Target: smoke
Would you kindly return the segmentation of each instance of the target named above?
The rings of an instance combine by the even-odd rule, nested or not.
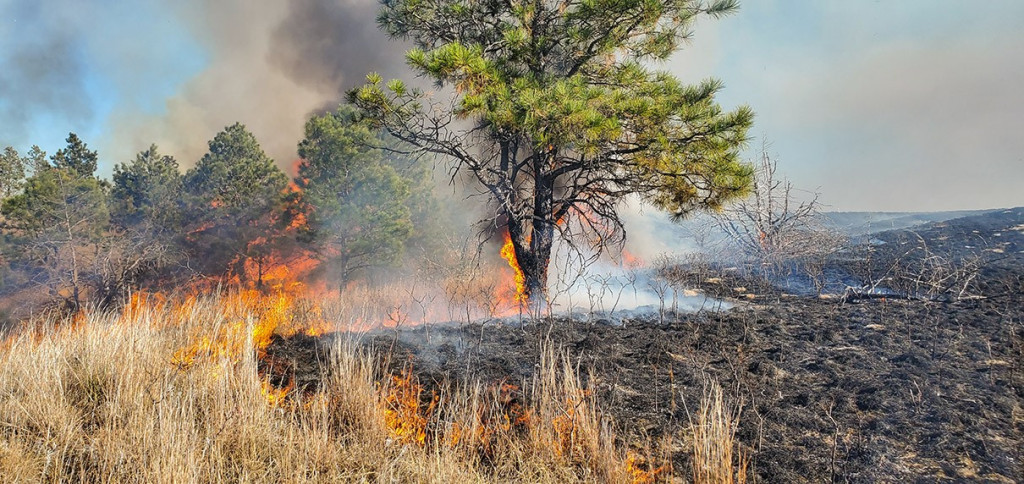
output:
[[[41,3],[27,2],[19,5],[4,5],[0,12],[5,12],[4,19],[0,24],[0,66],[5,66],[0,71],[0,119],[4,128],[0,141],[7,143],[15,143],[27,136],[33,115],[40,112],[58,112],[68,119],[78,123],[92,117],[92,110],[87,102],[82,67],[75,53],[77,32],[73,28],[64,30],[58,28],[58,19],[43,15]],[[32,35],[40,30],[50,35]]]
[[[136,139],[160,139],[187,160],[196,160],[206,149],[204,141],[224,126],[240,120],[253,131],[267,152],[283,166],[295,157],[295,146],[301,138],[304,122],[312,113],[332,109],[343,99],[345,91],[359,84],[368,72],[376,70],[392,75],[400,74],[405,47],[392,42],[378,30],[374,21],[378,3],[371,0],[296,0],[289,3],[266,1],[256,5],[246,0],[211,1],[191,0],[178,6],[179,15],[191,27],[211,56],[208,67],[184,85],[181,92],[168,101],[166,115],[139,123],[135,116],[125,116],[119,122],[121,126],[142,126],[133,133]]]
[[[688,82],[708,75],[722,79],[726,86],[718,97],[725,107],[748,103],[756,113],[756,131],[769,135],[795,186],[822,192],[822,201],[836,210],[929,211],[1016,206],[1024,203],[1019,186],[1024,173],[1024,139],[1016,134],[1024,102],[1024,56],[1020,56],[1024,42],[1018,19],[1024,15],[1024,2],[990,1],[982,8],[967,2],[800,2],[767,0],[743,3],[739,13],[721,21],[698,24],[692,52],[698,59],[678,56],[665,67]],[[704,63],[700,54],[717,50],[721,52]],[[753,142],[748,153],[753,157],[759,143]]]
[[[293,0],[285,19],[275,29],[270,53],[272,63],[282,69],[301,84],[319,90],[339,94],[361,83],[366,73],[373,71],[392,77],[403,73],[405,48],[389,39],[378,27],[375,20],[380,4],[371,0]]]
[[[206,143],[221,129],[237,121],[248,125],[267,152],[285,169],[295,158],[304,123],[311,114],[332,109],[343,100],[345,91],[360,84],[370,70],[389,76],[403,75],[405,46],[391,40],[377,28],[375,18],[379,4],[373,0],[295,0],[290,2],[238,0],[161,2],[156,1],[124,2],[54,0],[0,6],[3,15],[0,81],[4,94],[0,104],[4,143],[46,146],[56,140],[26,140],[41,122],[62,136],[74,130],[99,149],[105,170],[155,142],[189,168],[207,149]]]

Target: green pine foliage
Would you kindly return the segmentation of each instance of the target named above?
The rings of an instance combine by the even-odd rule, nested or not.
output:
[[[554,230],[566,230],[556,222],[574,219],[600,250],[622,233],[616,207],[623,196],[634,194],[679,217],[694,210],[720,207],[725,202],[748,192],[753,170],[738,157],[754,115],[748,107],[724,111],[713,99],[723,84],[712,79],[691,87],[653,66],[671,56],[689,36],[694,20],[701,15],[716,17],[732,12],[738,5],[728,0],[573,0],[528,2],[483,0],[395,0],[384,2],[378,22],[391,36],[411,41],[417,46],[408,52],[408,62],[416,74],[456,93],[450,103],[394,80],[385,83],[377,74],[368,75],[366,84],[350,93],[350,98],[376,125],[420,150],[444,156],[481,183],[500,213],[495,222],[506,225],[531,288],[543,288]]]
[[[155,144],[139,153],[131,163],[116,165],[113,172],[113,184],[111,196],[112,215],[116,224],[122,228],[136,227],[144,224],[163,231],[172,232],[180,229],[182,221],[181,200],[183,177],[179,170],[178,162],[171,156],[160,154]]]
[[[4,240],[4,260],[17,264],[27,281],[32,281],[48,290],[53,299],[62,301],[67,310],[76,310],[82,305],[84,293],[90,284],[99,249],[109,228],[110,217],[108,203],[109,184],[94,175],[98,155],[73,133],[67,139],[68,147],[58,151],[51,159],[53,164],[44,166],[36,160],[42,152],[36,148],[30,154],[36,167],[32,176],[26,179],[20,192],[3,200],[2,204]]]
[[[284,191],[288,183],[288,178],[263,151],[255,137],[243,124],[235,123],[217,134],[209,143],[209,151],[184,176],[185,218],[188,222],[186,244],[190,252],[196,256],[196,268],[205,275],[244,274],[244,264],[250,259],[259,262],[273,251],[273,241],[267,239],[268,235],[274,234],[282,207]]]
[[[8,229],[22,237],[34,237],[51,236],[56,241],[78,236],[86,240],[94,240],[102,234],[109,222],[109,213],[106,201],[105,183],[93,176],[81,176],[78,172],[64,168],[50,168],[34,175],[27,180],[21,193],[3,201],[3,207]]]
[[[74,133],[70,133],[66,140],[67,144],[65,148],[58,150],[51,158],[54,167],[71,171],[83,176],[91,176],[95,173],[97,166],[98,155],[96,151],[90,151],[84,142]]]
[[[23,159],[15,148],[7,146],[0,155],[0,201],[13,195],[18,192],[24,182],[25,174],[25,164]]]
[[[412,180],[399,172],[380,146],[382,141],[377,133],[369,128],[350,106],[342,106],[336,112],[311,118],[306,125],[305,138],[299,145],[299,154],[303,159],[296,182],[302,189],[302,198],[311,208],[304,230],[308,239],[336,268],[342,281],[347,281],[366,268],[391,264],[398,260],[414,230],[410,200]],[[421,192],[416,194],[421,202],[424,197]]]

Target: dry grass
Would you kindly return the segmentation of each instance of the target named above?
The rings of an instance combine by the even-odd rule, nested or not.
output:
[[[340,338],[333,345],[319,389],[305,394],[276,389],[259,375],[258,359],[269,316],[293,323],[304,318],[279,310],[248,310],[213,296],[182,303],[147,302],[122,313],[86,312],[70,322],[44,317],[6,340],[0,356],[0,473],[6,482],[531,482],[629,482],[638,478],[629,457],[615,446],[610,427],[581,383],[579,369],[551,348],[543,354],[537,378],[520,388],[465,382],[429,394],[411,378],[385,376],[373,357]],[[406,422],[404,431],[394,420]]]
[[[718,382],[709,382],[705,389],[701,405],[696,415],[692,417],[690,426],[693,437],[692,451],[693,465],[693,480],[695,484],[730,484],[746,482],[749,461],[746,453],[739,449],[735,436],[739,424],[740,406],[732,408],[725,403],[722,390]]]

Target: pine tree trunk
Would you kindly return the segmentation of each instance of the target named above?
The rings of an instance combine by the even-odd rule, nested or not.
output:
[[[539,177],[535,187],[532,220],[532,229],[528,234],[518,223],[510,222],[509,231],[517,261],[525,279],[524,295],[528,304],[532,305],[544,301],[547,288],[548,270],[554,238],[555,221],[553,219],[553,197],[554,193],[552,183],[544,177]]]

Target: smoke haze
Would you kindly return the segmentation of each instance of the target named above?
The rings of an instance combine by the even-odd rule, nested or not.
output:
[[[1024,80],[1023,38],[1017,22],[1024,10],[1020,1],[996,0],[982,8],[952,0],[908,0],[904,2],[830,2],[765,0],[745,3],[736,16],[698,23],[693,41],[663,67],[689,82],[716,76],[726,84],[719,98],[726,108],[748,103],[758,115],[753,133],[771,139],[782,170],[800,188],[822,192],[822,201],[835,210],[943,210],[1021,205],[1019,185],[1024,176],[1024,138],[1015,135],[1024,101],[1019,86]],[[0,143],[24,150],[34,143],[54,152],[72,130],[100,152],[101,176],[155,142],[187,168],[199,158],[216,132],[237,121],[245,123],[282,167],[289,168],[308,115],[331,108],[370,71],[406,78],[403,44],[388,39],[376,26],[377,0],[222,0],[216,1],[0,0]],[[760,143],[753,141],[749,157]]]
[[[164,143],[175,147],[186,160],[196,160],[205,150],[204,141],[224,126],[237,120],[247,124],[270,155],[284,165],[296,157],[295,145],[301,139],[304,122],[313,112],[333,109],[342,99],[345,91],[357,85],[367,73],[374,70],[393,75],[402,68],[404,48],[390,41],[377,27],[374,21],[377,4],[371,0],[298,0],[291,2],[263,2],[257,7],[244,0],[209,2],[194,0],[177,7],[181,15],[208,47],[211,59],[207,68],[184,86],[181,93],[168,101],[167,114],[149,122],[137,123],[151,131],[135,131],[140,140],[169,136]],[[123,125],[136,124],[134,116],[126,116]]]
[[[332,109],[343,99],[345,91],[359,84],[370,70],[392,77],[403,72],[405,48],[378,30],[375,20],[378,4],[372,0],[297,0],[289,2],[234,0],[187,0],[170,4],[153,1],[118,7],[113,2],[57,0],[27,5],[3,5],[1,10],[17,21],[3,24],[3,64],[14,67],[0,72],[4,94],[0,111],[9,126],[0,143],[21,145],[31,133],[33,114],[69,125],[63,132],[75,131],[100,150],[105,170],[128,159],[154,141],[188,168],[207,150],[206,142],[226,126],[240,120],[252,130],[266,151],[284,168],[294,159],[305,121],[312,113]],[[146,93],[159,83],[169,84],[162,101],[154,105],[145,103]],[[117,97],[107,112],[96,112],[90,98]],[[192,75],[174,82],[175,70],[192,70]],[[190,69],[176,63],[181,59],[194,64]],[[135,24],[111,23],[131,17]],[[105,77],[97,80],[90,71],[102,72]],[[82,61],[96,65],[87,71]],[[26,144],[51,142],[30,140]]]

